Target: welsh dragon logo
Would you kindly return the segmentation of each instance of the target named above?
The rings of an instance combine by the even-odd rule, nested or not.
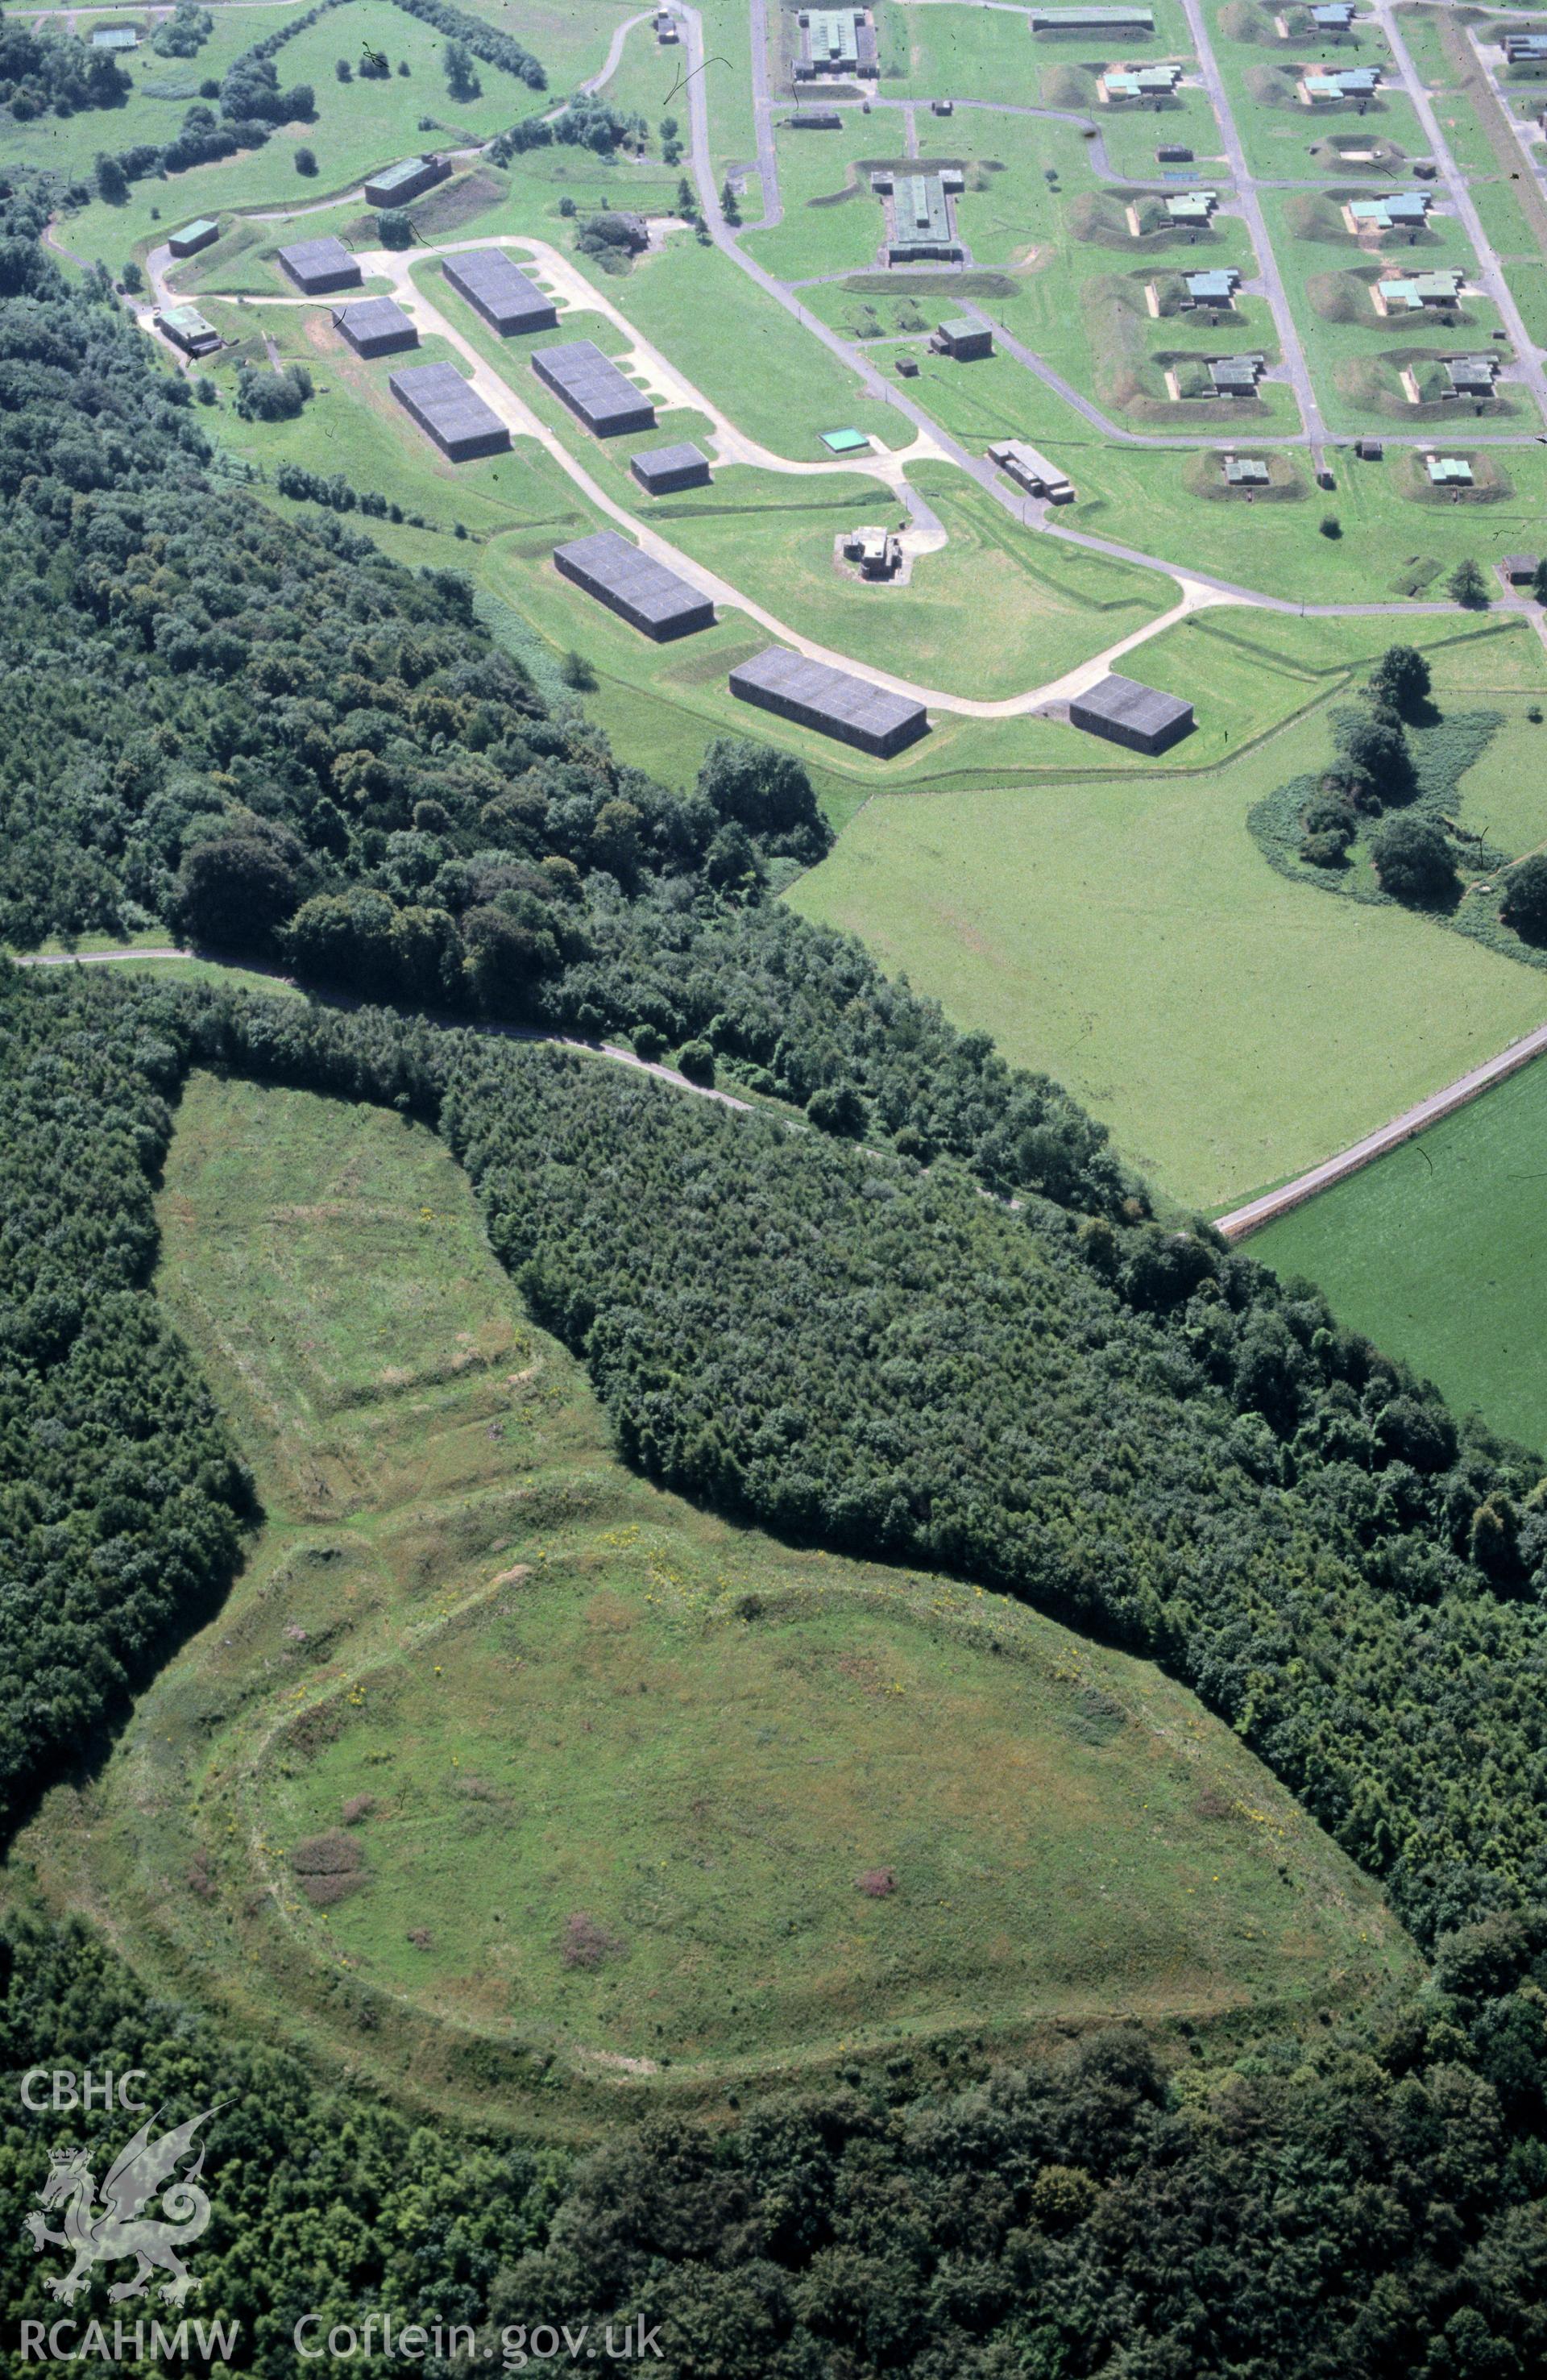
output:
[[[109,2289],[112,2302],[147,2294],[153,2271],[168,2275],[158,2294],[176,2306],[199,2285],[187,2272],[180,2256],[207,2228],[212,2213],[210,2199],[198,2185],[207,2143],[194,2143],[195,2131],[217,2110],[211,2108],[152,2138],[156,2114],[149,2117],[109,2168],[99,2193],[91,2169],[93,2147],[54,2151],[51,2170],[40,2194],[41,2209],[24,2218],[35,2250],[52,2247],[74,2253],[73,2267],[61,2277],[48,2277],[44,2286],[54,2297],[71,2304],[96,2265],[137,2259],[135,2274]],[[146,2219],[142,2211],[159,2195],[165,2220]],[[63,2205],[61,2229],[48,2229],[44,2212]],[[194,2162],[179,2176],[178,2168],[190,2155]]]

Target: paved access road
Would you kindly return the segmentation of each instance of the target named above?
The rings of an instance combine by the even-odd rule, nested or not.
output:
[[[1276,1189],[1217,1219],[1216,1227],[1228,1240],[1239,1241],[1421,1133],[1425,1128],[1547,1052],[1546,1023],[1507,1047],[1494,1058],[1471,1070],[1349,1148]]]

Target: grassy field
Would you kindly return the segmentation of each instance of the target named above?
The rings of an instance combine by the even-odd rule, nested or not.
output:
[[[1251,1238],[1249,1253],[1287,1277],[1304,1274],[1324,1287],[1343,1318],[1436,1381],[1457,1410],[1478,1409],[1493,1427],[1535,1449],[1547,1449],[1547,1205],[1541,1195],[1547,1166],[1547,1065],[1537,1063],[1432,1126],[1420,1136]]]
[[[352,2058],[423,2092],[542,2090],[560,2123],[592,2116],[608,2085],[657,2072],[689,2088],[968,2024],[1012,2034],[1118,2011],[1158,2019],[1275,2003],[1307,2010],[1409,1963],[1379,1899],[1225,1730],[1155,1672],[972,1587],[791,1550],[710,1519],[622,1471],[579,1370],[526,1318],[483,1241],[465,1182],[429,1134],[382,1111],[197,1076],[186,1095],[160,1200],[162,1296],[205,1366],[258,1477],[266,1524],[226,1608],[152,1687],[87,1806],[55,1793],[27,1849],[66,1898],[103,1892],[151,1969],[307,2038],[346,2036]]]
[[[1232,651],[1208,615],[1145,647],[1135,674],[1200,699],[1200,734],[1177,749],[1215,764],[1201,775],[1097,777],[1034,789],[871,801],[848,826],[830,857],[788,896],[804,912],[860,933],[884,965],[939,997],[959,1024],[991,1029],[1009,1057],[1048,1070],[1111,1126],[1119,1148],[1180,1204],[1215,1209],[1330,1154],[1541,1021],[1544,991],[1535,973],[1396,907],[1362,907],[1289,883],[1268,868],[1244,828],[1251,802],[1297,773],[1322,765],[1329,747],[1325,710],[1349,681],[1308,675],[1328,660],[1330,623],[1240,624],[1260,653]],[[1518,629],[1436,650],[1433,666],[1442,701],[1496,704],[1517,719],[1543,681],[1540,645]],[[1296,688],[1312,709],[1239,759],[1246,707],[1276,674],[1280,716]]]

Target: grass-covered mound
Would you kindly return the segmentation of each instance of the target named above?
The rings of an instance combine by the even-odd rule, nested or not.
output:
[[[1277,448],[1264,449],[1257,454],[1233,447],[1229,452],[1239,459],[1256,459],[1266,463],[1269,474],[1268,482],[1241,488],[1227,482],[1223,470],[1227,456],[1221,450],[1203,450],[1188,457],[1184,468],[1184,482],[1190,493],[1207,500],[1240,503],[1251,497],[1258,502],[1294,502],[1310,492],[1306,480],[1288,455]]]
[[[1436,437],[1433,451],[1468,462],[1473,474],[1470,486],[1435,485],[1429,478],[1422,450],[1408,449],[1399,462],[1397,485],[1401,494],[1416,503],[1432,505],[1449,504],[1487,504],[1505,500],[1514,494],[1514,481],[1491,448],[1474,449],[1447,437]],[[1454,419],[1454,408],[1445,407],[1446,419]]]
[[[443,2062],[436,2026],[473,2030],[604,2077],[637,2059],[696,2073],[955,2025],[1128,2012],[1164,2018],[1362,1988],[1407,1957],[1376,1896],[1229,1732],[1152,1669],[1092,1647],[1024,1608],[941,1579],[793,1550],[713,1520],[622,1471],[576,1366],[526,1318],[484,1241],[466,1181],[439,1142],[381,1111],[198,1075],[186,1091],[161,1193],[161,1296],[214,1385],[257,1480],[266,1524],[226,1609],[152,1688],[104,1785],[85,1876],[170,1968],[192,1958],[239,2010],[277,1995],[294,2024],[351,2029],[373,2010],[383,2039]],[[36,1840],[70,1864],[66,1804]]]
[[[1351,405],[1407,422],[1456,424],[1480,418],[1510,417],[1516,410],[1500,382],[1494,384],[1499,393],[1490,399],[1458,398],[1447,394],[1450,385],[1444,370],[1445,355],[1431,348],[1387,349],[1382,356],[1346,359],[1335,367],[1335,383],[1340,395]]]

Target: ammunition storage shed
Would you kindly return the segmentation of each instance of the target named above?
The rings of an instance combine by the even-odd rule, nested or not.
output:
[[[359,285],[363,276],[358,261],[336,237],[327,237],[280,249],[277,259],[288,277],[308,296],[316,296]]]
[[[370,358],[418,346],[419,337],[417,326],[392,298],[375,296],[351,306],[332,310],[332,320],[344,339],[359,356]]]
[[[170,235],[167,243],[169,252],[174,258],[182,259],[197,252],[214,242],[220,236],[218,221],[201,217]]]
[[[374,207],[387,208],[403,206],[448,176],[452,171],[450,161],[437,154],[428,153],[398,162],[366,180],[362,188],[367,203]]]
[[[654,404],[589,340],[581,340],[532,352],[531,364],[538,375],[597,437],[615,436],[655,427]]]
[[[389,384],[394,396],[450,459],[460,462],[507,450],[512,443],[509,429],[451,364],[442,362],[411,368],[390,375]]]
[[[928,732],[925,705],[776,645],[730,672],[729,684],[733,696],[879,758],[888,758]]]
[[[449,284],[502,336],[556,327],[558,317],[555,303],[498,249],[481,249],[442,258],[442,269]]]
[[[989,357],[994,353],[992,329],[969,318],[960,317],[940,322],[932,344],[941,352],[958,360],[968,360]]]
[[[560,573],[652,639],[664,642],[715,625],[713,601],[616,533],[608,530],[556,548],[552,558]]]
[[[219,349],[224,343],[220,334],[193,305],[184,303],[155,312],[154,322],[167,338],[190,358],[199,358]]]
[[[1195,723],[1192,704],[1114,674],[1069,703],[1070,722],[1086,732],[1142,752],[1158,755],[1192,730]]]
[[[710,464],[700,450],[692,442],[681,442],[668,446],[644,451],[631,457],[630,468],[634,477],[650,494],[660,494],[694,487],[712,484]]]

